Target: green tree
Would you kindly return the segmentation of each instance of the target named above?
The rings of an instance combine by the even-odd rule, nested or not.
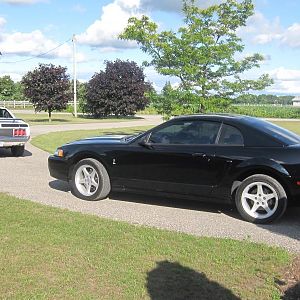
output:
[[[11,76],[2,76],[4,77],[0,77],[0,100],[13,100],[13,96],[15,92],[15,85],[14,81],[9,77]]]
[[[149,97],[153,106],[158,113],[164,115],[164,119],[169,119],[173,115],[177,115],[194,112],[193,105],[193,99],[195,102],[195,95],[188,93],[181,92],[177,88],[173,88],[169,81],[167,82],[160,93],[155,92],[157,91],[152,91],[149,93]]]
[[[77,85],[76,83],[77,91],[77,97],[78,111],[83,113],[87,102],[86,97],[86,93],[87,83],[84,83],[77,80]],[[71,95],[74,95],[74,82],[75,81],[71,80],[70,85],[70,91],[69,91]],[[74,109],[73,104],[72,104],[68,109],[68,111],[74,113]],[[71,102],[73,103],[73,98],[72,97]]]
[[[110,115],[121,116],[126,116],[133,115],[136,111],[144,109],[148,102],[148,100],[145,95],[151,88],[151,85],[145,81],[145,76],[142,68],[132,61],[123,61],[119,60],[113,61],[107,61],[105,70],[95,74],[87,85],[87,103],[85,109],[85,111],[97,117],[110,116]]]
[[[228,0],[218,5],[211,6],[206,9],[201,9],[196,5],[194,0],[183,0],[184,26],[180,27],[177,32],[171,31],[158,32],[158,25],[145,15],[140,18],[133,17],[128,20],[128,25],[120,36],[120,39],[136,41],[143,52],[147,53],[152,59],[144,64],[146,66],[153,66],[158,73],[179,78],[181,83],[179,91],[197,95],[198,111],[206,110],[211,99],[228,99],[251,90],[262,90],[273,82],[266,73],[255,80],[243,79],[242,74],[246,71],[259,66],[264,57],[256,53],[240,59],[235,54],[243,52],[244,46],[236,31],[246,25],[246,21],[254,12],[254,7],[251,0],[245,0],[240,2],[233,0]]]
[[[65,109],[67,105],[67,102],[71,99],[70,90],[70,86],[69,75],[66,74],[66,68],[59,66],[55,66],[52,64],[39,64],[39,67],[34,70],[29,72],[24,76],[22,80],[22,84],[24,88],[24,93],[27,98],[32,102],[36,111],[47,111],[49,116],[49,121],[51,121],[51,114],[54,109],[59,111]]]
[[[14,93],[12,97],[12,101],[13,100],[19,101],[26,100],[26,98],[24,94],[24,91],[23,86],[21,82],[15,82],[15,86]]]
[[[84,109],[86,105],[87,101],[87,95],[86,97],[87,89],[87,83],[80,82],[79,81],[77,86],[78,88],[77,92],[79,107],[79,109],[84,112]]]

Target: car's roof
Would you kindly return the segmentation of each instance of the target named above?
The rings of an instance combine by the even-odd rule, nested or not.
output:
[[[255,118],[243,115],[234,114],[220,113],[209,113],[207,114],[194,114],[178,116],[175,116],[174,119],[193,119],[197,118],[202,119],[213,119],[221,121],[230,120],[230,121],[235,120],[240,120],[238,121],[250,119],[255,119]]]

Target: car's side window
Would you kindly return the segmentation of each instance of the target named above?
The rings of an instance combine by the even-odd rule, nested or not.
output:
[[[5,109],[0,109],[0,118],[11,118],[11,116],[7,110]]]
[[[149,142],[153,143],[164,144],[214,144],[219,131],[221,125],[219,122],[203,121],[195,121],[185,121],[175,122],[165,127],[153,132],[150,136]]]
[[[242,133],[236,128],[232,126],[224,124],[223,124],[220,137],[218,141],[218,144],[223,145],[244,145],[244,141]]]

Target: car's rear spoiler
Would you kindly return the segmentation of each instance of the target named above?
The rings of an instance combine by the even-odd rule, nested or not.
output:
[[[21,119],[9,118],[0,118],[0,128],[6,128],[13,127],[11,128],[18,127],[24,127],[29,128],[29,125]],[[18,122],[21,121],[23,122]]]

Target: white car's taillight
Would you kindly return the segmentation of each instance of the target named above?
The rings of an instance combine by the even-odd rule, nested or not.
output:
[[[17,129],[13,129],[13,136],[16,137],[22,137],[27,136],[26,129],[22,128],[15,128]]]

